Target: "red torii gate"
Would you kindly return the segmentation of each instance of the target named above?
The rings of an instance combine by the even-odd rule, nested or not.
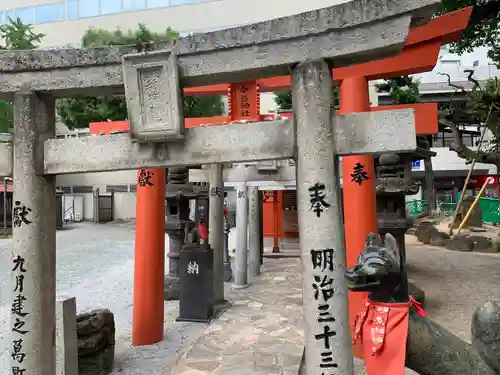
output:
[[[333,76],[340,84],[340,113],[348,113],[410,107],[415,109],[417,135],[437,133],[437,104],[426,104],[369,108],[368,81],[418,73],[432,70],[436,64],[441,45],[456,41],[468,24],[473,7],[469,7],[434,19],[425,25],[414,29],[410,32],[405,47],[399,56],[332,70]],[[165,169],[152,169],[144,172],[153,184],[147,189],[138,189],[134,283],[133,345],[147,345],[163,340],[163,317],[164,229],[152,221],[164,223]],[[364,242],[367,232],[377,232],[373,158],[367,155],[343,157],[343,189],[347,260],[347,267],[353,266],[357,257],[364,247]],[[229,95],[229,115],[209,118],[186,119],[186,128],[203,124],[217,124],[240,120],[257,120],[261,119],[259,100],[260,92],[277,91],[290,88],[291,82],[289,75],[250,82],[183,89],[185,95]],[[91,124],[91,133],[109,132],[113,130],[128,130],[128,121],[123,122]],[[358,163],[362,164],[370,179],[359,185],[351,181],[349,172]],[[365,296],[361,293],[349,295],[351,325],[358,308]]]

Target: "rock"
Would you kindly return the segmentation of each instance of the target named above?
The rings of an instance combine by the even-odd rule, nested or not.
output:
[[[440,232],[433,226],[428,226],[420,229],[417,239],[420,241],[424,244],[431,244],[431,238]]]
[[[461,235],[457,235],[455,236],[449,240],[448,244],[446,247],[447,249],[465,252],[469,252],[473,251],[474,245],[473,241],[470,240],[467,236]]]
[[[425,292],[420,288],[414,284],[410,282],[409,281],[408,286],[409,295],[411,295],[416,301],[421,303],[423,308],[425,302]]]
[[[433,226],[433,223],[429,221],[420,221],[422,222],[418,223],[415,234],[418,237],[419,234],[422,229],[425,229],[431,226]]]
[[[115,339],[115,325],[113,313],[106,309],[97,309],[77,316],[78,357],[79,365],[79,375],[108,375],[113,369]]]
[[[472,232],[478,233],[485,232],[486,232],[486,229],[477,227],[469,227],[469,231]]]
[[[499,344],[500,338],[498,334],[500,327],[500,308],[496,302],[492,301],[488,301],[474,311],[471,326],[471,335],[472,343],[483,359],[488,363],[492,364],[498,371],[498,359],[500,356],[500,346]]]
[[[493,244],[489,238],[481,236],[470,236],[469,239],[473,242],[474,246],[474,251],[477,252],[496,252],[496,250],[493,250]]]
[[[448,244],[450,237],[447,233],[441,232],[436,232],[438,233],[433,233],[431,236],[430,244],[433,246],[437,246],[444,247]]]

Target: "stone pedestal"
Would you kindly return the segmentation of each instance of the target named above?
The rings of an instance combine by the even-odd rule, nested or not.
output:
[[[179,300],[180,284],[180,279],[179,266],[180,252],[184,243],[184,232],[181,233],[177,232],[172,231],[168,232],[169,240],[169,251],[167,255],[169,262],[168,273],[165,279],[165,300]]]
[[[179,296],[180,285],[179,264],[180,252],[185,241],[186,233],[193,227],[195,223],[189,219],[189,201],[196,198],[200,189],[188,183],[189,169],[185,167],[177,167],[168,169],[168,183],[166,189],[166,209],[165,230],[169,237],[169,250],[167,256],[169,260],[169,269],[165,281],[165,300],[178,300]]]

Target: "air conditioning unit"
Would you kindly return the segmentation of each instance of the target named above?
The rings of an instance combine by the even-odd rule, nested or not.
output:
[[[275,160],[271,161],[268,161],[258,162],[257,167],[258,171],[269,172],[276,172],[278,167],[277,166],[277,161]]]

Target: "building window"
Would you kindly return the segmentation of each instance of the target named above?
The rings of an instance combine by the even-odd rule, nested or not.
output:
[[[147,0],[147,7],[149,8],[153,8],[166,7],[170,5],[170,0]]]
[[[122,8],[122,1],[120,0],[101,0],[101,14],[110,14],[117,13],[121,12]]]
[[[67,1],[66,14],[66,19],[69,20],[74,20],[78,18],[78,0],[69,0]]]
[[[146,0],[123,0],[123,10],[126,11],[133,11],[143,9],[146,7]]]
[[[34,22],[34,16],[33,18],[34,8],[32,7],[22,7],[24,8],[20,8],[16,9],[16,16],[21,20],[23,24],[33,24]]]
[[[191,4],[199,2],[199,0],[170,0],[170,5],[184,5]]]
[[[40,24],[61,21],[64,19],[64,2],[59,2],[61,3],[57,3],[41,5],[35,7],[35,17],[34,24]]]
[[[78,4],[78,17],[81,18],[91,17],[98,16],[99,14],[99,0],[83,0],[85,1],[80,0]]]

